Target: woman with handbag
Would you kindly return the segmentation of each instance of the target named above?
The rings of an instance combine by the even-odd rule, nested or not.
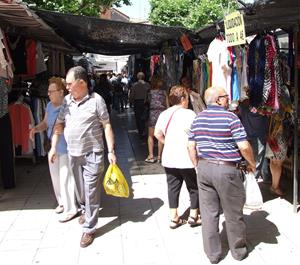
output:
[[[77,216],[77,208],[75,198],[75,184],[72,172],[70,168],[67,150],[67,145],[64,137],[62,136],[57,146],[57,152],[58,156],[54,163],[48,161],[50,173],[55,195],[58,205],[55,210],[56,213],[64,213],[61,219],[58,220],[61,222],[67,222]],[[31,140],[34,140],[34,134],[40,132],[47,131],[47,139],[51,142],[53,131],[53,127],[63,101],[66,90],[65,84],[63,79],[58,77],[53,77],[49,79],[48,94],[50,101],[47,105],[45,115],[43,120],[33,128],[31,129],[30,134]]]
[[[149,109],[148,122],[148,155],[144,162],[151,163],[157,162],[154,155],[154,128],[160,113],[164,111],[168,106],[168,101],[166,91],[161,89],[163,85],[163,80],[157,76],[153,76],[151,80],[151,90],[148,92],[146,101],[147,101]],[[162,143],[158,141],[158,150],[157,161],[159,164],[161,161],[161,156],[163,147]]]
[[[189,96],[186,88],[179,86],[175,86],[171,88],[169,96],[169,101],[172,106],[161,113],[155,126],[154,136],[165,145],[162,154],[162,165],[164,166],[167,177],[168,195],[170,214],[170,228],[174,229],[180,226],[186,222],[178,214],[179,197],[181,188],[184,181],[188,190],[190,198],[190,210],[188,222],[191,227],[197,226],[201,224],[201,220],[199,214],[199,202],[197,180],[195,168],[189,156],[188,149],[188,133],[191,125],[196,115],[194,111],[188,109]]]

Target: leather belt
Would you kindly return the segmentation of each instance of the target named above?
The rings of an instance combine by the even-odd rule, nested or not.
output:
[[[231,166],[237,168],[239,168],[240,164],[240,163],[235,162],[231,161],[215,160],[209,159],[199,158],[199,160],[203,160],[207,162],[208,163],[210,163],[220,165],[226,165]]]

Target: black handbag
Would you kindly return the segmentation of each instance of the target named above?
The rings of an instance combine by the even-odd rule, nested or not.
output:
[[[50,137],[49,139],[46,132],[45,134],[43,146],[46,153],[48,153],[50,151],[51,147],[51,140],[54,128],[57,118],[57,116],[52,127]]]

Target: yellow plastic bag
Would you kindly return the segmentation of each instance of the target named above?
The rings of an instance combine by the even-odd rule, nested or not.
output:
[[[112,195],[118,197],[124,197],[128,198],[129,196],[129,188],[126,180],[122,172],[116,164],[110,164],[110,165],[107,170],[103,181],[103,185],[105,190],[107,194]]]

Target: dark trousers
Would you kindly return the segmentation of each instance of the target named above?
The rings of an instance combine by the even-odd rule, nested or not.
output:
[[[246,226],[243,217],[243,208],[245,201],[245,192],[242,178],[241,171],[229,165],[218,165],[210,163],[204,160],[200,160],[198,163],[198,173],[197,177],[199,190],[199,195],[202,223],[202,233],[205,253],[211,261],[218,260],[222,254],[221,241],[219,231],[219,222],[220,208],[222,207],[225,217],[225,222],[229,246],[233,257],[239,260],[243,259],[247,255],[246,240]]]
[[[3,186],[5,189],[14,188],[15,186],[15,181],[14,160],[13,150],[12,135],[11,124],[9,114],[7,114],[0,118],[0,159],[1,173]]]
[[[138,131],[139,135],[142,136],[145,131],[145,127],[144,112],[144,100],[142,99],[140,100],[134,100],[134,110],[136,122],[136,124]]]
[[[181,169],[173,168],[166,168],[165,166],[165,171],[167,176],[168,192],[169,208],[178,208],[180,191],[183,183],[183,181],[185,181],[187,189],[189,193],[191,206],[189,207],[192,209],[198,209],[199,207],[199,197],[197,183],[197,179],[196,172],[194,168]]]

